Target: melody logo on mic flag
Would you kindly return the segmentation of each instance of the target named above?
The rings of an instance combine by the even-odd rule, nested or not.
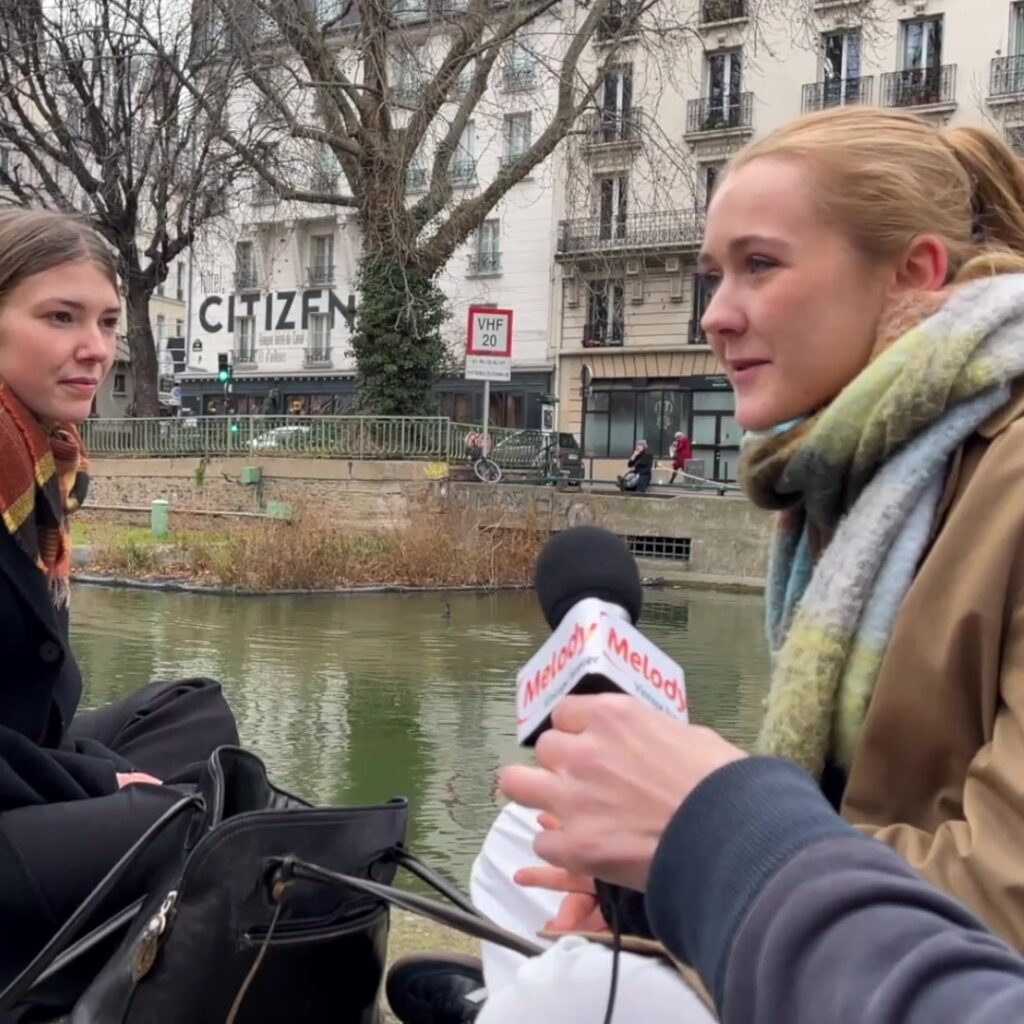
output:
[[[601,677],[614,687],[644,700],[656,708],[684,721],[689,719],[683,669],[648,640],[611,606],[596,598],[588,598],[578,602],[565,616],[551,636],[517,676],[517,737],[520,744],[530,744],[544,726],[558,701],[592,676]]]

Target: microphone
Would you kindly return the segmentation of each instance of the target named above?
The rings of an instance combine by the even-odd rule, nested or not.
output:
[[[565,695],[610,692],[627,692],[684,721],[689,720],[683,669],[632,626],[641,614],[643,595],[636,561],[620,537],[602,528],[582,525],[557,534],[542,549],[536,567],[535,590],[552,635],[517,675],[517,739],[521,746],[532,746],[551,723],[551,711]]]

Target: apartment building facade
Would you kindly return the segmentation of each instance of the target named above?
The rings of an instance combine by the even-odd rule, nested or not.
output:
[[[360,299],[355,285],[362,235],[355,211],[339,205],[284,202],[261,182],[252,182],[236,239],[210,239],[196,247],[185,373],[178,375],[185,410],[198,413],[346,414],[357,402],[356,368],[350,342]],[[438,278],[451,310],[445,336],[455,357],[464,350],[467,310],[472,304],[514,309],[512,381],[491,386],[490,423],[513,427],[540,427],[541,397],[553,390],[555,357],[550,328],[556,190],[552,167],[545,163],[508,191],[456,252]],[[545,60],[546,47],[557,46],[557,34],[540,21],[503,53],[491,72],[487,93],[474,109],[449,167],[455,203],[478,193],[528,149],[545,124],[557,84]],[[391,114],[399,124],[410,117],[450,38],[446,30],[459,13],[458,0],[400,0],[397,11],[403,23],[390,52]],[[440,118],[408,165],[405,184],[407,204],[415,204],[428,188],[438,134],[469,88],[466,74],[453,86]],[[482,421],[482,385],[455,374],[438,385],[439,411],[465,423]],[[347,194],[348,185],[329,148],[308,150],[296,180],[319,192]],[[232,363],[231,394],[215,379],[221,360]],[[336,42],[343,61],[347,58],[344,30]]]
[[[1024,152],[1024,3],[988,0],[808,0],[805,25],[756,23],[750,0],[693,0],[696,32],[676,49],[676,74],[666,83],[663,53],[653,53],[639,36],[597,96],[598,109],[582,134],[583,145],[562,155],[588,178],[566,201],[556,236],[556,277],[552,306],[558,365],[559,428],[581,435],[599,477],[618,472],[639,436],[647,440],[659,458],[667,458],[675,430],[689,434],[706,477],[735,480],[741,431],[733,415],[734,397],[702,334],[700,322],[706,303],[695,269],[707,201],[730,156],[749,141],[806,112],[843,104],[864,103],[911,110],[939,124],[986,124]],[[690,171],[671,177],[674,157]],[[624,0],[616,15],[631,17],[630,0]]]

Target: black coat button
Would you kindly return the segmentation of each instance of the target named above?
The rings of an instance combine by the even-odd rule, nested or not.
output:
[[[55,663],[61,659],[62,652],[60,645],[52,641],[44,641],[39,648],[39,655],[43,662],[50,664]]]

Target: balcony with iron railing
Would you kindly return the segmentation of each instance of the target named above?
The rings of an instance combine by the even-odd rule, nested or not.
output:
[[[319,263],[307,267],[307,285],[311,287],[322,286],[333,286],[335,282],[335,268],[333,263]]]
[[[278,196],[275,188],[265,181],[261,179],[254,184],[253,191],[253,196],[252,201],[254,206],[262,206],[271,205],[277,202]]]
[[[956,64],[923,68],[908,69],[882,75],[882,87],[881,106],[888,107],[953,106],[956,101]]]
[[[643,110],[639,108],[623,109],[605,109],[591,112],[583,118],[581,126],[584,142],[589,148],[622,145],[634,146],[640,144],[644,122]]]
[[[528,150],[516,150],[503,153],[499,158],[499,167],[503,170],[507,169],[515,165],[523,156]]]
[[[623,217],[595,217],[565,220],[559,223],[556,251],[558,257],[565,258],[575,255],[619,250],[676,250],[693,249],[699,246],[704,234],[704,214],[674,210],[642,213]]]
[[[722,22],[748,18],[747,0],[702,0],[700,10],[700,21],[702,25],[714,24]]]
[[[584,328],[582,342],[583,348],[620,347],[624,346],[624,326],[622,321],[617,320],[610,323],[606,322],[588,323]]]
[[[427,171],[425,167],[412,166],[407,168],[405,178],[407,192],[425,191],[427,186]]]
[[[475,184],[477,177],[476,161],[472,158],[468,157],[462,157],[453,160],[450,170],[450,177],[453,185],[461,185],[465,186]]]
[[[802,106],[803,112],[807,113],[840,106],[871,103],[873,91],[873,76],[863,76],[804,84],[803,89]]]
[[[236,268],[234,274],[234,286],[236,291],[251,290],[259,290],[260,286],[259,277],[256,267],[252,266],[243,266]]]
[[[989,99],[997,102],[1001,99],[1015,98],[1024,94],[1024,55],[995,58],[991,61]]]
[[[501,273],[501,252],[487,250],[469,254],[467,276],[479,276],[496,275]]]
[[[638,0],[612,0],[607,11],[599,20],[595,33],[595,41],[600,42],[606,42],[616,38],[620,38],[636,34],[637,28],[637,22],[640,6]]]
[[[723,132],[734,133],[748,133],[752,131],[753,94],[749,92],[694,99],[688,102],[686,135],[693,136]]]
[[[315,345],[304,350],[304,366],[308,368],[322,367],[330,367],[333,365],[332,358],[332,351],[331,346]]]
[[[310,190],[314,192],[327,193],[338,193],[339,174],[335,171],[321,170],[314,170],[310,179]]]
[[[232,353],[232,367],[236,369],[247,369],[257,367],[257,359],[256,350],[254,342],[237,344]]]
[[[389,87],[388,94],[390,102],[394,105],[402,107],[414,108],[418,105],[423,93],[424,83],[412,80],[395,82]]]
[[[519,92],[530,91],[535,88],[537,79],[536,66],[532,63],[513,63],[504,68],[502,78],[502,87],[505,92]]]

